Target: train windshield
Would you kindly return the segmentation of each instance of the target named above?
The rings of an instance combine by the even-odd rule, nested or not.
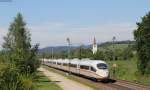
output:
[[[101,63],[97,64],[98,69],[107,69],[107,65],[104,63]]]

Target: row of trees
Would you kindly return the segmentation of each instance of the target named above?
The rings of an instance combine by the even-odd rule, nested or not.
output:
[[[95,55],[93,55],[94,60],[95,59],[110,60],[128,60],[135,56],[133,48],[134,47],[129,44],[127,47],[121,48],[103,48],[99,49]]]
[[[33,90],[35,87],[34,83],[34,79],[36,75],[37,68],[39,67],[40,63],[37,57],[38,50],[38,46],[40,45],[37,44],[33,46],[31,44],[31,36],[29,32],[26,27],[26,23],[25,23],[21,14],[19,13],[18,13],[14,20],[10,25],[9,30],[7,34],[8,35],[4,37],[3,49],[0,54],[0,60],[1,64],[0,71],[0,90]]]
[[[69,54],[67,50],[60,51],[62,52],[53,52],[55,53],[47,52],[42,53],[38,54],[41,56],[39,57],[46,58],[63,58],[64,59],[69,57],[72,58],[87,58],[91,57],[92,53],[91,49],[88,49],[87,47],[87,49],[80,47],[72,49],[71,50]]]
[[[133,53],[134,49],[133,51],[133,46],[131,46],[130,43],[127,47],[122,49],[123,48],[117,49],[119,48],[106,48],[105,46],[99,47],[99,48],[96,54],[93,54],[91,48],[87,48],[79,47],[75,49],[73,49],[70,53],[71,58],[78,58],[80,59],[85,58],[89,58],[97,60],[114,60],[112,59],[119,60],[126,60],[131,58],[135,55]],[[64,58],[62,59],[68,58],[69,53],[66,51],[61,51],[63,52],[56,53],[50,54],[52,53],[45,53],[41,56],[43,57],[48,58]],[[109,44],[108,46],[107,44],[107,47],[111,47],[112,45],[113,44]]]

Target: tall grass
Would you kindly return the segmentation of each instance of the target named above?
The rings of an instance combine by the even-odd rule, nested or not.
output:
[[[1,67],[0,72],[0,90],[35,90],[35,86],[33,80],[34,79],[32,75],[23,74],[19,73],[17,69],[15,67],[8,65]]]

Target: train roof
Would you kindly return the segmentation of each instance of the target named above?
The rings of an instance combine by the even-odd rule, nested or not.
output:
[[[105,63],[106,65],[106,62],[102,60],[96,60],[84,59],[78,60],[80,59],[71,59],[70,62],[72,64],[76,64],[85,65],[89,65],[87,66],[92,65],[97,65],[99,63]],[[58,62],[63,63],[69,63],[69,59],[52,59],[54,60],[50,59],[46,59],[46,61]]]

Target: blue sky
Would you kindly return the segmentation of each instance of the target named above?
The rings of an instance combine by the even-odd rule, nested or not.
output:
[[[0,45],[2,45],[3,41],[3,36],[5,36],[9,25],[18,12],[21,12],[27,24],[27,27],[30,31],[32,35],[32,42],[33,44],[38,43],[40,43],[40,47],[52,46],[61,45],[66,45],[66,38],[69,36],[73,44],[88,44],[92,43],[93,37],[97,37],[96,38],[98,42],[110,41],[114,35],[115,37],[116,35],[117,40],[133,40],[133,36],[132,33],[133,31],[136,27],[135,23],[139,21],[141,17],[147,13],[150,9],[150,1],[148,0],[12,0],[12,2],[0,2],[0,12],[1,10],[0,19]]]

